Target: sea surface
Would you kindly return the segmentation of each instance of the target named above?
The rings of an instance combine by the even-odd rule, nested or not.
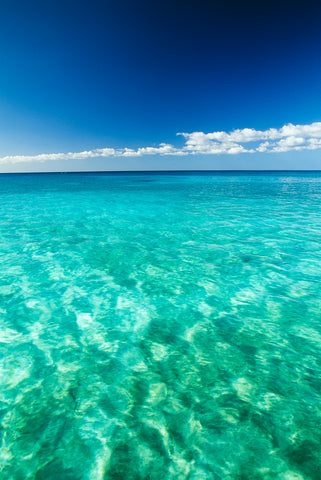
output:
[[[30,174],[0,175],[0,417],[1,421],[0,480],[321,480],[321,173],[313,172],[192,172],[188,173],[84,174]]]

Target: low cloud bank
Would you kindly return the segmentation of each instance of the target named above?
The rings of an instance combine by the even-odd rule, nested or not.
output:
[[[95,158],[126,157],[139,157],[147,155],[157,155],[166,156],[170,155],[181,156],[200,154],[206,155],[251,153],[260,152],[270,153],[321,149],[321,121],[306,125],[298,125],[288,124],[278,129],[272,128],[265,130],[256,130],[251,128],[237,129],[230,132],[220,131],[209,133],[200,132],[184,133],[176,134],[185,138],[185,144],[179,148],[167,143],[162,143],[155,147],[147,146],[136,149],[126,148],[102,148],[79,152],[55,153],[32,155],[13,155],[0,157],[0,164],[11,164],[29,162],[44,162],[54,160],[75,160]]]

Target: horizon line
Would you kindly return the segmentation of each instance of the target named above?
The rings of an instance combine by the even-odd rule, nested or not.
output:
[[[98,170],[56,171],[50,171],[46,172],[42,171],[10,172],[0,172],[0,175],[9,175],[44,174],[42,175],[51,174],[95,174],[99,173],[104,174],[136,174],[145,173],[156,174],[169,173],[167,174],[176,173],[244,173],[242,172],[249,173],[295,173],[299,172],[312,173],[321,173],[321,169],[257,169],[259,170],[251,169],[179,169],[180,170],[175,169],[171,170]]]

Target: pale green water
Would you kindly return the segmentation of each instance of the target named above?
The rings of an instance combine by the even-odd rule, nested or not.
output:
[[[0,480],[122,480],[220,480],[309,480],[321,477],[321,174],[299,174],[271,175],[89,175],[81,174],[0,176],[0,377],[1,423]]]

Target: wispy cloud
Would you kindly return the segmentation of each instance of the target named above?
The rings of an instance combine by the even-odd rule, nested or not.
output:
[[[207,133],[202,132],[182,133],[177,134],[185,139],[184,145],[179,148],[167,143],[162,143],[157,146],[145,146],[137,149],[127,148],[102,148],[79,152],[55,153],[32,155],[13,155],[0,157],[0,164],[11,164],[27,162],[41,162],[63,160],[71,160],[96,158],[123,157],[139,157],[147,155],[158,155],[165,156],[172,155],[177,156],[201,154],[203,155],[232,154],[263,152],[271,153],[321,149],[321,121],[306,125],[298,125],[288,124],[278,129],[272,128],[265,130],[256,130],[251,128],[237,129],[230,132],[218,131]]]

